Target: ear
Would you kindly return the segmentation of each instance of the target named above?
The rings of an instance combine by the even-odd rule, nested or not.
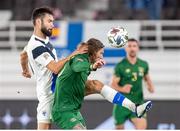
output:
[[[39,27],[41,25],[41,21],[38,17],[38,19],[36,19],[36,23]]]
[[[95,54],[94,54],[90,56],[89,55],[91,63],[94,63],[95,62],[95,58],[96,58]]]

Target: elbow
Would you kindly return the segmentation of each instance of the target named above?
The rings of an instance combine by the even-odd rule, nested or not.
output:
[[[23,51],[20,53],[20,57],[22,58],[27,57],[27,52]]]
[[[25,53],[24,51],[20,53],[20,60],[23,61],[27,61],[28,57],[26,51]]]
[[[24,55],[24,51],[20,52],[20,57],[23,57]]]

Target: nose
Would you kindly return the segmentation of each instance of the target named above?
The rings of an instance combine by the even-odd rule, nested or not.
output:
[[[53,29],[55,27],[53,23],[52,26]]]
[[[52,21],[51,28],[54,28],[55,27],[53,22]]]

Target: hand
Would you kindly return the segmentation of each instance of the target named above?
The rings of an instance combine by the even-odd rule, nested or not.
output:
[[[123,86],[123,93],[125,93],[129,94],[131,90],[132,86],[131,84],[127,84]]]
[[[74,55],[87,53],[88,51],[88,46],[86,45],[80,45],[73,53]]]
[[[105,66],[105,61],[102,59],[97,60],[93,65],[92,68],[95,69],[101,68],[104,64]]]
[[[86,44],[81,44],[77,47],[76,51],[77,49],[78,51],[87,53],[88,49],[88,45]]]
[[[88,49],[87,45],[80,45],[71,55],[67,57],[68,59],[68,60],[72,58],[74,56],[78,54],[82,54],[87,53]]]
[[[148,87],[148,91],[151,93],[154,93],[154,87]]]
[[[27,78],[31,78],[31,73],[28,71],[24,71],[23,70],[22,75]]]

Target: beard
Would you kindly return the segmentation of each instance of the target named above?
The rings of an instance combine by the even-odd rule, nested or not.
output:
[[[41,31],[43,34],[49,37],[52,35],[52,30],[49,29],[49,30],[43,26],[42,25]]]
[[[47,29],[44,24],[44,22],[41,18],[41,32],[46,36],[50,37],[52,34],[52,29]]]

